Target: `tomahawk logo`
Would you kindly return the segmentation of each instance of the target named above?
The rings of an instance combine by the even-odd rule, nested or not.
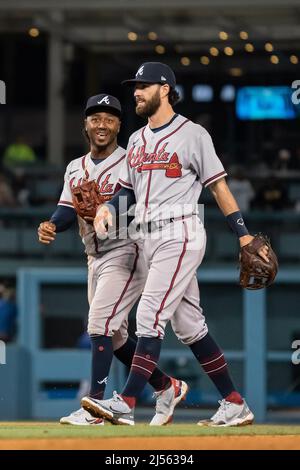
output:
[[[103,103],[104,101],[108,106],[110,103],[110,101],[108,96],[103,97],[100,101],[97,101],[97,102],[99,105]]]
[[[6,104],[6,86],[4,81],[0,80],[0,104]]]
[[[4,341],[0,341],[0,364],[6,364],[6,345]]]
[[[140,76],[138,75],[142,76],[144,71],[144,66],[141,66],[138,70],[136,74],[136,76]]]
[[[97,383],[100,385],[103,384],[103,383],[107,385],[108,380],[108,376],[103,379],[104,380],[98,381],[97,379]]]

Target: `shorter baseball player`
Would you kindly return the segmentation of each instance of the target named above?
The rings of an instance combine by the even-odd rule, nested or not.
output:
[[[100,199],[108,201],[120,188],[118,181],[125,156],[125,150],[118,146],[117,139],[121,122],[121,105],[116,97],[106,94],[99,94],[88,99],[85,111],[85,130],[90,147],[89,153],[70,162],[65,172],[64,185],[57,209],[49,221],[42,222],[38,229],[39,242],[46,244],[53,243],[57,233],[68,229],[77,219],[88,262],[88,298],[89,302],[88,331],[91,339],[92,357],[92,367],[90,396],[99,399],[103,397],[109,374],[113,354],[129,368],[132,364],[136,343],[127,333],[127,321],[128,315],[141,293],[145,283],[146,273],[142,253],[142,242],[134,242],[127,237],[116,236],[105,240],[97,238],[92,222]],[[168,376],[156,367],[149,381],[156,393],[156,417],[159,416],[159,425],[165,424],[171,420],[175,406],[185,397],[188,388],[186,383]],[[60,423],[79,425],[103,424],[103,420],[95,418],[82,408],[61,419]]]

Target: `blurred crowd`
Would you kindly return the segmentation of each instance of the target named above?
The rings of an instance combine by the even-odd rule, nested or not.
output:
[[[250,161],[244,163],[232,164],[230,157],[225,154],[220,156],[228,172],[228,183],[232,192],[236,198],[242,211],[246,212],[253,209],[264,211],[293,210],[300,212],[300,146],[294,152],[285,148],[278,149],[274,154],[274,150],[266,147],[263,151],[263,159],[256,156]],[[55,204],[61,193],[63,169],[53,175],[45,163],[41,164],[34,150],[22,136],[18,136],[15,141],[8,145],[3,154],[0,171],[0,208],[12,208],[42,206]],[[32,171],[39,166],[40,171]]]
[[[37,206],[48,204],[55,204],[59,195],[61,187],[61,180],[56,177],[53,181],[53,175],[45,163],[41,163],[34,150],[25,140],[22,136],[18,136],[15,141],[7,146],[2,156],[0,171],[0,208],[11,208]]]

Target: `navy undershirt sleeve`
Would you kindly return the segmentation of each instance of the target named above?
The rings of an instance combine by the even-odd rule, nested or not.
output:
[[[68,207],[60,205],[58,205],[56,210],[53,214],[50,220],[52,222],[56,225],[56,232],[62,232],[66,230],[71,227],[72,224],[77,220],[77,216],[76,212],[73,207]]]
[[[124,201],[126,202],[127,207],[127,211],[128,211],[130,207],[136,203],[135,195],[133,190],[128,188],[122,187],[114,196],[109,202],[109,205],[112,205],[115,209],[117,215],[119,212],[120,197],[124,197]]]
[[[75,209],[70,207],[59,205],[56,210],[53,214],[50,220],[52,222],[56,225],[56,233],[62,232],[70,228],[73,223],[77,220],[77,215]],[[136,203],[135,198],[134,191],[126,188],[122,187],[111,200],[109,204],[113,205],[117,214],[119,210],[119,206],[120,196],[126,197],[125,201],[127,205],[127,210]]]

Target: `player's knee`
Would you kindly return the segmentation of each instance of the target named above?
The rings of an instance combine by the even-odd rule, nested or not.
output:
[[[185,345],[189,346],[200,340],[207,334],[208,330],[207,326],[206,324],[201,327],[197,328],[193,331],[185,332],[186,333],[176,331],[175,333],[178,339]]]
[[[146,318],[147,317],[148,318],[153,317],[155,322],[155,317],[156,313],[160,310],[162,300],[159,295],[156,297],[148,293],[144,292],[143,292],[138,306],[137,315],[137,320],[139,316]]]
[[[88,324],[88,326],[87,331],[90,336],[93,335],[106,335],[104,328],[99,327],[99,325],[92,324]],[[108,336],[110,336],[109,334]]]
[[[160,325],[155,325],[155,322],[150,323],[150,322],[146,323],[137,319],[137,328],[136,335],[139,337],[143,336],[147,337],[151,337],[163,339],[164,337],[164,328]]]
[[[115,351],[122,347],[127,341],[128,337],[128,333],[123,331],[121,332],[120,330],[116,332],[115,333],[112,338],[113,348],[114,352]]]
[[[87,329],[88,334],[91,335],[102,335],[111,336],[113,335],[109,333],[111,332],[106,331],[105,324],[106,323],[100,320],[100,319],[93,315],[89,315]]]

